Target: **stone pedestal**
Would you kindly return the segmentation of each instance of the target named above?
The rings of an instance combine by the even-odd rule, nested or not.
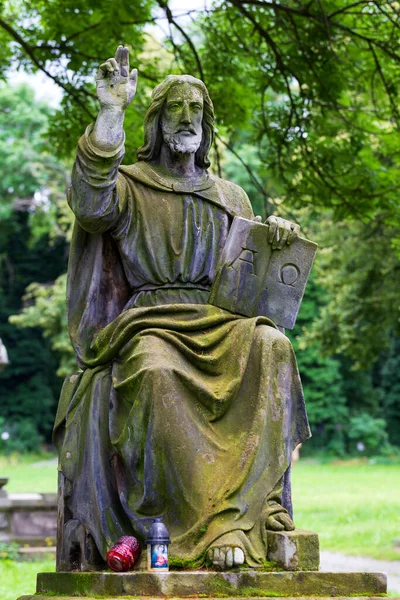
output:
[[[387,589],[386,575],[381,573],[336,573],[318,572],[319,564],[319,546],[317,534],[297,529],[292,532],[278,532],[268,531],[268,560],[271,566],[263,570],[246,568],[234,569],[226,572],[206,570],[196,571],[172,571],[165,573],[150,573],[140,568],[145,568],[145,562],[141,561],[133,572],[125,573],[114,573],[109,571],[40,573],[37,579],[37,593],[33,596],[23,596],[18,600],[72,600],[77,598],[111,600],[123,600],[134,597],[154,598],[158,600],[165,597],[183,598],[198,597],[211,599],[222,598],[266,598],[270,597],[303,600],[314,598],[375,598],[386,593]]]
[[[79,598],[101,598],[105,600],[124,600],[128,597],[139,597],[160,598],[164,597],[187,598],[195,596],[206,598],[290,598],[367,597],[376,597],[386,593],[386,575],[381,573],[345,573],[303,572],[262,572],[250,569],[241,569],[227,572],[205,571],[173,571],[157,574],[145,572],[116,573],[106,572],[78,573],[42,573],[37,576],[37,594],[33,596],[23,596],[18,600],[48,600],[48,598],[68,600]]]
[[[277,564],[279,568],[290,571],[318,571],[319,567],[319,543],[318,534],[299,529],[292,531],[285,531],[277,532],[268,530],[268,551],[267,560]]]

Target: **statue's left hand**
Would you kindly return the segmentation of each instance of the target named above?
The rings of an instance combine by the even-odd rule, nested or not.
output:
[[[277,531],[284,531],[282,530],[290,531],[294,530],[295,526],[292,520],[289,515],[285,511],[280,513],[276,513],[267,517],[266,525],[266,529]]]
[[[289,245],[299,236],[300,226],[287,220],[274,216],[269,216],[265,223],[269,226],[268,241],[272,246],[273,249],[282,249],[285,244]]]

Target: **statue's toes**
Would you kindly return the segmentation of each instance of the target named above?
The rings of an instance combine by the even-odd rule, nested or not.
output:
[[[226,565],[226,552],[225,548],[221,547],[217,548],[211,548],[208,552],[208,558],[211,563],[216,567],[221,568],[219,569],[224,569]]]
[[[236,548],[233,548],[233,564],[234,566],[238,566],[243,565],[245,561],[245,557],[244,553],[242,549],[238,547],[234,547]]]
[[[228,568],[232,568],[234,564],[234,556],[233,558],[234,549],[232,548],[228,548],[226,554],[226,567]]]
[[[220,569],[230,568],[239,566],[244,564],[245,560],[244,552],[241,548],[237,547],[219,547],[217,548],[211,548],[208,552],[208,560],[216,567]]]

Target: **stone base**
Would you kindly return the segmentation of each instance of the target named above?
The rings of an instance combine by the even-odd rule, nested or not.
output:
[[[387,590],[386,575],[381,573],[348,573],[304,572],[265,572],[247,569],[227,572],[207,571],[173,571],[157,574],[145,572],[116,573],[104,572],[78,573],[39,573],[37,580],[37,594],[33,596],[24,596],[18,600],[41,600],[45,598],[89,598],[94,597],[109,600],[119,598],[124,600],[128,597],[175,597],[186,598],[194,596],[212,598],[297,597],[372,597],[385,594]]]
[[[280,569],[291,571],[318,571],[320,559],[319,552],[319,543],[318,534],[300,529],[296,529],[293,531],[272,531],[268,530],[268,549],[267,560],[276,563]]]
[[[274,596],[274,600],[313,600],[316,598],[319,600],[332,600],[332,596]],[[53,600],[76,600],[76,596],[37,596],[35,593],[35,596],[22,596],[17,600],[48,600],[50,597]],[[335,596],[335,600],[382,600],[382,596]],[[100,600],[138,600],[136,596],[107,596],[109,597],[102,596]],[[160,596],[147,596],[145,600],[160,600]],[[213,596],[215,597],[208,596],[206,600],[221,600],[221,596]],[[99,595],[96,598],[85,596],[85,600],[99,600]],[[223,596],[223,600],[234,600],[234,597],[230,596]],[[400,600],[399,598],[391,596],[389,600]],[[249,596],[241,600],[249,600],[253,596]]]

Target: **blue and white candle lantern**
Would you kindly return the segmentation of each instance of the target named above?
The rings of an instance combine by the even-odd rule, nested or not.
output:
[[[156,517],[148,533],[147,540],[146,539],[148,557],[147,560],[147,565],[148,571],[159,572],[164,572],[169,570],[168,547],[171,542],[167,528],[162,521],[162,517]]]

